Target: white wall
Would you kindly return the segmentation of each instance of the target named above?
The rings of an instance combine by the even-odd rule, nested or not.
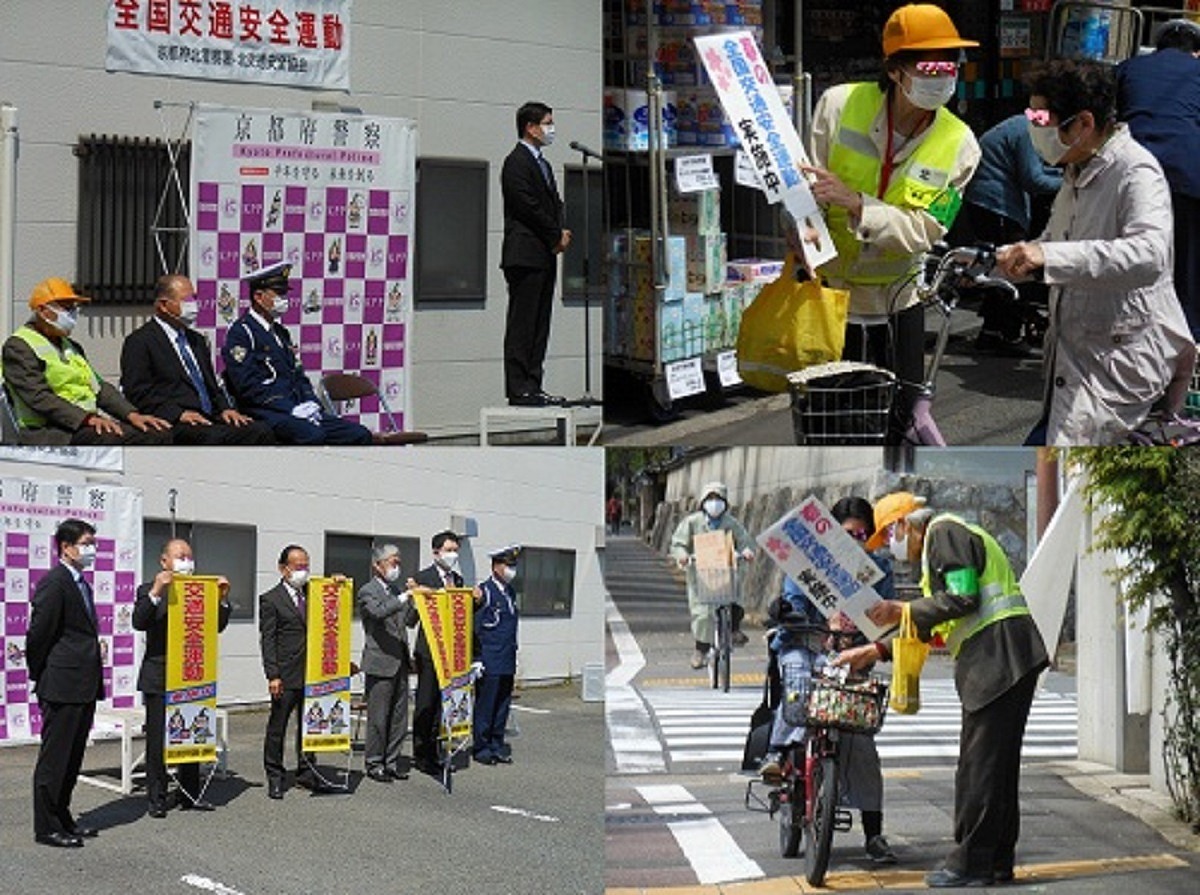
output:
[[[502,222],[498,167],[515,140],[515,110],[524,100],[537,99],[552,105],[561,141],[546,152],[563,184],[563,162],[579,160],[565,145],[572,139],[600,146],[601,4],[596,0],[457,0],[435,4],[418,0],[354,0],[351,21],[351,94],[104,72],[107,0],[4,0],[0,36],[0,99],[18,106],[20,142],[13,322],[24,320],[31,286],[47,276],[75,277],[76,161],[71,150],[81,133],[155,137],[163,135],[154,100],[308,109],[317,99],[359,107],[366,113],[416,119],[421,155],[490,160],[488,293],[485,305],[447,310],[417,308],[412,339],[413,426],[435,434],[476,431],[479,407],[504,402],[501,352],[507,296],[499,264]],[[555,303],[545,385],[559,394],[583,393],[583,311]],[[135,310],[90,312],[80,326],[80,337],[103,376],[116,377],[121,339],[144,318]],[[591,320],[593,373],[598,382],[601,309],[594,307]]]
[[[324,532],[419,537],[422,567],[431,560],[429,537],[451,525],[451,515],[471,517],[478,525],[478,535],[462,542],[461,566],[468,583],[490,574],[487,551],[513,542],[576,551],[574,609],[570,619],[522,618],[518,678],[527,682],[578,677],[585,662],[603,662],[603,587],[595,543],[603,515],[603,452],[599,449],[488,449],[447,447],[404,450],[374,449],[126,449],[123,474],[87,473],[74,469],[0,461],[0,475],[56,481],[100,481],[142,490],[146,518],[169,519],[168,490],[176,489],[178,520],[249,525],[257,527],[256,595],[278,582],[277,560],[280,549],[292,541],[307,548],[315,569],[323,566]],[[233,622],[221,638],[221,701],[259,700],[265,695],[256,623]],[[353,655],[361,653],[362,626],[354,626]],[[197,555],[197,571],[204,572],[204,555]]]

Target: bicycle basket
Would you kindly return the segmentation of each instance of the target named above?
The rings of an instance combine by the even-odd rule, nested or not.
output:
[[[788,374],[795,442],[799,445],[818,444],[881,444],[885,443],[897,378],[889,371],[866,363],[839,361],[815,366]]]
[[[716,568],[694,568],[695,582],[695,598],[696,602],[707,605],[720,605],[736,602],[736,594],[734,576],[734,569],[730,567],[720,567]]]
[[[806,711],[805,723],[810,726],[835,728],[852,733],[874,734],[881,729],[886,712],[887,684],[877,678],[859,682],[841,682],[818,675],[813,680],[805,705]]]

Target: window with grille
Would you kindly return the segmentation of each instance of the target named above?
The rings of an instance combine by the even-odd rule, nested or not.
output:
[[[255,562],[257,547],[257,529],[252,526],[195,522],[177,524],[174,536],[187,540],[193,551],[197,575],[224,575],[230,582],[229,601],[231,605],[231,622],[252,622],[256,616]],[[161,569],[160,560],[162,548],[173,536],[171,522],[164,520],[145,519],[143,523],[143,582],[150,582]]]
[[[420,158],[417,163],[415,293],[417,303],[466,302],[482,302],[486,299],[488,162],[484,161],[442,158]]]
[[[166,143],[156,139],[90,135],[79,139],[74,151],[78,161],[78,209],[76,268],[76,289],[101,304],[146,303],[152,300],[155,281],[161,273],[186,270],[187,225],[184,202],[171,176],[171,164]],[[183,144],[179,158],[179,182],[185,197],[189,179],[190,144]]]
[[[517,593],[519,609],[523,616],[569,618],[573,610],[573,593],[575,562],[575,551],[524,546],[520,555],[517,574],[511,585]]]
[[[390,543],[399,547],[402,571],[401,582],[414,575],[419,568],[420,544],[418,538],[331,533],[326,532],[324,544],[324,575],[342,574],[352,579],[355,592],[368,583],[373,575],[372,564],[372,549],[381,545]],[[357,601],[353,610],[354,618],[359,616]]]

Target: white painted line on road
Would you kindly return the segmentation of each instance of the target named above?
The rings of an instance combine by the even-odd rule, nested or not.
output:
[[[765,877],[761,867],[744,853],[718,819],[711,817],[668,822],[668,827],[701,885],[716,884]],[[707,807],[698,802],[684,786],[666,785],[637,787],[638,794],[659,814],[709,814]]]
[[[606,601],[606,621],[618,653],[618,664],[606,676],[605,708],[607,736],[613,753],[616,772],[633,774],[660,773],[667,769],[662,747],[646,704],[631,682],[636,675],[645,665],[645,658],[615,603],[611,599]]]
[[[189,874],[182,877],[180,881],[185,884],[218,895],[243,895],[237,890],[226,886],[218,882],[199,875]]]
[[[539,814],[521,809],[498,805],[492,805],[492,810],[502,813],[525,817],[543,822],[559,822],[559,818],[552,816]]]
[[[510,706],[512,711],[532,713],[533,714],[548,714],[552,713],[552,710],[522,706],[514,703]]]
[[[609,598],[606,602],[606,621],[618,655],[618,665],[606,675],[606,683],[608,687],[629,685],[640,670],[645,667],[645,658],[637,642],[615,603]]]

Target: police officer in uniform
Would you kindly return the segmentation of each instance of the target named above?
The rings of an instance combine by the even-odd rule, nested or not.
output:
[[[883,497],[875,506],[876,533],[867,541],[867,550],[879,549],[887,538],[897,559],[921,561],[923,598],[911,602],[911,614],[922,640],[940,632],[955,661],[955,683],[962,705],[961,745],[955,783],[954,836],[956,845],[940,868],[926,875],[928,887],[975,887],[1011,881],[1020,821],[1018,794],[1021,746],[1039,674],[1048,664],[1047,651],[1004,551],[987,531],[950,514],[935,515],[912,493],[898,492]],[[833,662],[860,668],[891,654],[885,644],[869,644],[842,652]],[[887,628],[900,622],[902,602],[884,599],[867,611],[872,621]]]
[[[250,294],[250,308],[229,328],[222,351],[227,386],[241,411],[270,425],[277,439],[283,443],[306,444],[372,444],[372,432],[359,424],[344,420],[323,409],[302,366],[298,350],[280,319],[287,311],[291,265],[281,262],[255,271],[246,278]]]
[[[474,719],[474,759],[482,764],[512,763],[511,749],[504,739],[511,702],[516,666],[518,619],[516,595],[511,583],[516,575],[520,545],[512,545],[490,553],[492,572],[490,577],[480,584],[476,599],[475,624],[484,674],[477,683]]]

